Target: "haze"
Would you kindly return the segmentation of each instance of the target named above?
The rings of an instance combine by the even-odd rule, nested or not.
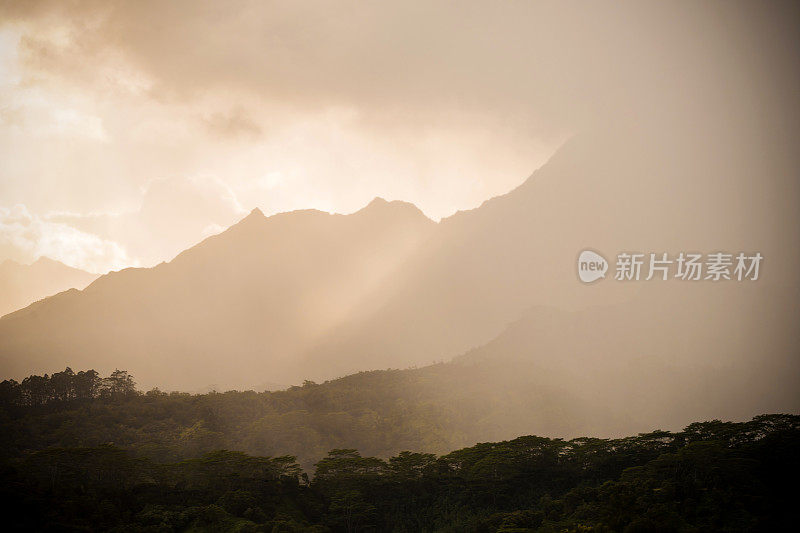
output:
[[[797,412],[800,231],[798,146],[800,75],[797,5],[721,2],[652,4],[639,2],[568,6],[545,3],[353,3],[79,2],[4,2],[0,30],[2,77],[0,125],[0,258],[29,263],[43,256],[101,276],[80,291],[90,277],[23,291],[26,302],[0,320],[0,374],[18,379],[65,368],[131,371],[142,387],[185,390],[268,388],[339,377],[365,370],[425,368],[401,375],[439,384],[444,402],[499,406],[489,419],[491,439],[522,434],[621,434],[715,417],[746,419],[765,412]],[[753,284],[578,283],[575,256],[586,247],[603,252],[760,252],[765,259],[761,278]]]
[[[0,257],[29,263],[43,254],[77,268],[100,273],[126,266],[151,266],[227,226],[257,206],[267,214],[306,207],[348,214],[378,196],[412,202],[434,219],[468,209],[519,184],[568,138],[590,126],[647,113],[713,113],[727,122],[750,125],[754,143],[788,143],[796,131],[797,66],[794,60],[793,16],[743,3],[685,3],[661,6],[638,2],[567,6],[560,3],[487,3],[405,2],[388,3],[242,2],[77,2],[2,2],[0,46]]]

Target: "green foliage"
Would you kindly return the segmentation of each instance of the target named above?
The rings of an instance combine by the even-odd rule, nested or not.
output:
[[[19,383],[14,380],[5,380],[0,383],[0,404],[6,407],[34,407],[59,405],[79,401],[85,401],[99,398],[108,399],[121,399],[137,395],[135,380],[126,371],[116,370],[107,377],[102,379],[95,370],[81,371],[76,374],[68,366],[64,371],[45,376],[31,375]]]
[[[569,441],[528,436],[504,442],[480,444],[441,456],[404,452],[386,460],[363,456],[354,449],[335,449],[319,462],[310,482],[292,457],[255,457],[239,452],[221,450],[180,462],[160,464],[111,446],[92,448],[48,448],[8,460],[2,470],[3,499],[12,504],[9,524],[18,529],[107,529],[121,531],[452,531],[499,532],[776,531],[789,529],[797,494],[791,487],[799,472],[800,416],[768,415],[743,423],[695,423],[680,433],[655,432],[622,439],[576,439]]]
[[[154,389],[143,394],[135,390],[132,376],[119,370],[104,379],[92,370],[75,374],[68,369],[50,376],[32,376],[21,383],[11,380],[0,382],[0,421],[4,429],[0,437],[0,454],[16,454],[44,446],[91,447],[112,443],[158,462],[169,462],[198,456],[215,449],[233,449],[264,456],[297,455],[302,468],[309,469],[332,448],[356,448],[367,455],[387,457],[408,450],[442,453],[474,442],[480,432],[469,416],[454,412],[448,403],[436,398],[441,385],[419,370],[365,372],[321,384],[311,382],[283,391],[257,393],[252,391],[199,394],[167,393]]]
[[[464,447],[442,455],[394,450],[410,441],[417,450],[426,450],[426,436],[408,440],[413,433],[456,431],[459,423],[438,412],[436,424],[420,429],[433,411],[423,401],[415,405],[408,395],[389,393],[409,386],[403,373],[367,373],[320,385],[310,384],[271,394],[250,392],[197,395],[159,392],[135,393],[129,375],[120,371],[102,381],[94,372],[67,372],[0,384],[1,491],[11,510],[7,520],[11,529],[32,530],[357,532],[366,531],[582,532],[587,531],[788,531],[798,493],[793,487],[800,471],[800,416],[764,415],[742,423],[712,421],[695,423],[678,433],[659,431],[618,439],[578,438],[570,441],[531,436]],[[386,388],[382,395],[374,388],[376,381]],[[293,449],[301,459],[285,454]]]

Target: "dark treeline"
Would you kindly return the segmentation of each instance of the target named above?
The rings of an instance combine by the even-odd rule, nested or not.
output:
[[[48,448],[3,461],[0,485],[8,510],[3,523],[17,530],[191,531],[340,532],[383,531],[513,532],[656,531],[789,531],[795,520],[799,468],[800,416],[764,415],[745,423],[715,422],[694,423],[680,433],[656,432],[614,440],[584,438],[567,441],[530,436],[502,442],[480,444],[443,455],[403,452],[386,460],[362,456],[353,449],[335,449],[318,463],[312,477],[306,476],[292,457],[252,457],[240,452],[218,451],[175,463],[157,463],[115,447],[77,448]]]
[[[0,383],[0,403],[5,406],[35,407],[77,401],[97,399],[118,399],[138,394],[133,377],[125,371],[116,370],[107,377],[103,378],[94,370],[80,371],[76,374],[69,366],[64,371],[42,376],[32,375],[24,379],[21,383],[14,380],[5,380]]]
[[[12,512],[6,523],[21,530],[208,531],[385,531],[516,532],[539,531],[788,531],[798,493],[794,487],[800,473],[800,416],[764,415],[745,423],[701,422],[676,433],[659,431],[621,439],[552,439],[530,436],[469,446],[488,434],[504,403],[488,401],[492,391],[463,387],[455,402],[451,392],[464,382],[458,368],[441,365],[417,370],[363,372],[319,385],[311,382],[284,391],[193,394],[137,391],[132,376],[119,370],[102,379],[95,371],[65,372],[0,383],[0,489]]]

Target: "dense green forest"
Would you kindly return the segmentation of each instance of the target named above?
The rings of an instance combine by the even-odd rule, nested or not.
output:
[[[3,462],[3,499],[12,506],[4,521],[15,529],[38,530],[190,531],[498,531],[788,531],[797,494],[792,488],[799,472],[797,455],[800,421],[796,416],[770,415],[745,423],[696,423],[679,433],[656,432],[618,440],[578,439],[567,441],[530,436],[504,442],[480,444],[441,456],[404,452],[387,460],[361,456],[356,450],[334,450],[318,463],[310,480],[291,457],[253,457],[239,452],[217,451],[176,463],[158,464],[111,446],[92,448],[49,448]]]
[[[70,369],[44,376],[31,376],[19,383],[10,379],[0,383],[0,453],[13,455],[47,446],[88,447],[112,444],[157,462],[174,462],[217,449],[235,450],[258,456],[295,455],[304,469],[309,469],[332,448],[355,448],[367,455],[389,457],[407,449],[441,454],[485,440],[505,440],[525,433],[566,434],[545,423],[540,431],[537,422],[579,416],[565,411],[548,412],[548,402],[537,396],[541,390],[526,383],[511,383],[512,377],[500,376],[493,366],[468,366],[449,363],[415,369],[362,372],[320,384],[309,382],[278,392],[231,391],[222,393],[193,394],[152,390],[144,393],[137,391],[132,376],[120,370],[103,379],[93,370],[74,372]],[[538,407],[535,412],[526,406],[512,410],[513,402],[526,396]],[[523,429],[512,426],[519,419],[527,422]],[[568,402],[563,393],[559,398],[562,404]],[[493,386],[502,381],[507,387]]]
[[[415,371],[366,372],[318,385],[311,382],[283,391],[257,393],[252,391],[199,394],[165,393],[156,389],[143,393],[137,391],[132,377],[122,370],[102,379],[94,370],[77,372],[68,369],[48,376],[31,376],[19,383],[10,379],[0,383],[0,453],[10,456],[45,447],[92,447],[109,444],[130,450],[134,455],[158,462],[170,462],[196,457],[211,450],[230,449],[260,456],[296,455],[304,468],[309,469],[332,448],[357,448],[366,454],[386,457],[407,449],[441,453],[476,442],[480,424],[470,429],[470,411],[460,412],[436,398],[441,389],[441,380],[422,377]]]
[[[1,468],[3,497],[13,511],[5,519],[15,530],[204,531],[505,531],[772,531],[788,529],[794,520],[792,506],[798,495],[800,415],[764,415],[747,422],[700,422],[676,433],[658,431],[620,439],[581,438],[566,440],[529,436],[493,443],[483,443],[438,455],[420,452],[447,446],[465,420],[425,403],[422,388],[408,391],[407,372],[362,373],[324,386],[311,383],[274,393],[235,392],[198,395],[137,391],[132,377],[120,370],[103,379],[95,371],[66,372],[0,383]],[[353,448],[319,451],[330,442],[354,442]],[[389,390],[406,389],[406,395],[379,394],[375,379]],[[291,454],[253,452],[295,446]]]

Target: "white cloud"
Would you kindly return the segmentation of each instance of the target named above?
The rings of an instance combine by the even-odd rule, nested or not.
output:
[[[60,261],[70,266],[93,272],[103,272],[130,266],[135,266],[136,262],[129,258],[123,246],[116,242],[85,232],[63,223],[54,222],[30,213],[25,205],[20,204],[10,207],[0,207],[0,256],[14,259],[20,262],[28,263],[44,256]]]
[[[0,124],[7,128],[14,128],[18,134],[23,133],[38,139],[55,136],[78,138],[103,142],[108,142],[108,136],[101,117],[85,109],[92,107],[92,101],[85,98],[78,98],[61,93],[59,98],[55,98],[41,87],[23,78],[19,63],[18,46],[22,36],[17,28],[0,30]]]
[[[151,266],[171,259],[180,252],[212,234],[218,233],[244,216],[247,211],[239,202],[233,190],[223,181],[211,176],[197,176],[186,178],[168,178],[152,180],[143,190],[139,210],[129,212],[109,214],[51,213],[44,218],[49,221],[67,226],[112,242],[123,243],[132,261],[143,266]]]

